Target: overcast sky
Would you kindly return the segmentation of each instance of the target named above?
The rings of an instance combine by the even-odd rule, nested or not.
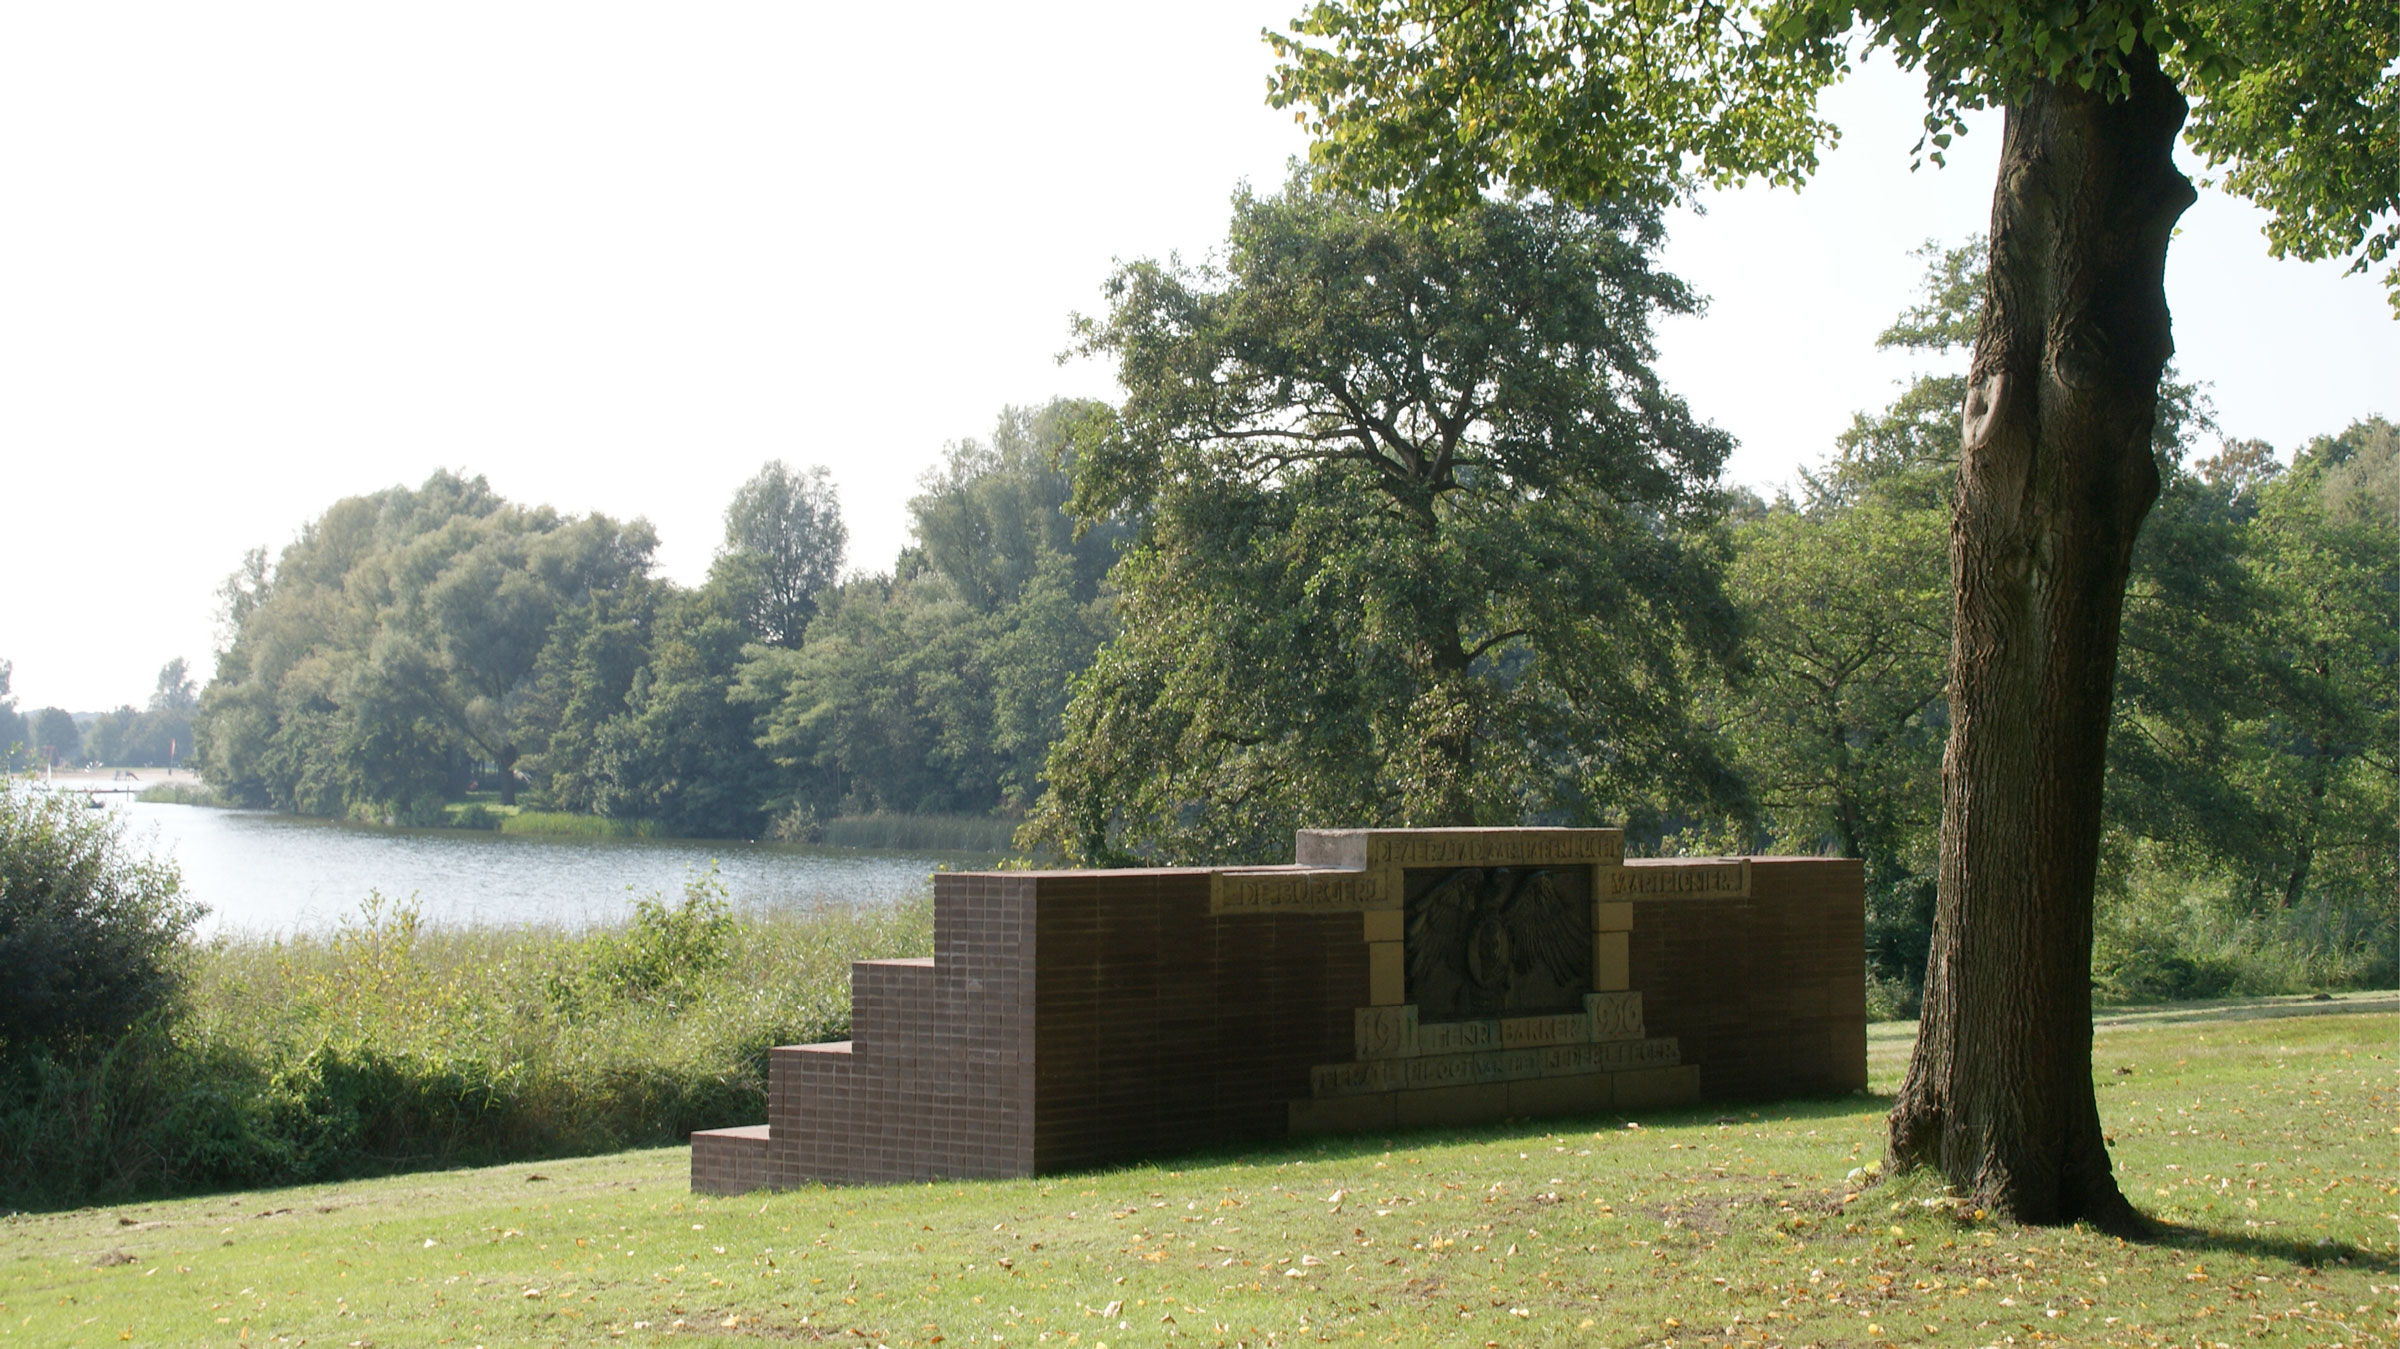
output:
[[[730,492],[769,458],[828,465],[841,488],[858,568],[884,568],[906,539],[903,504],[948,441],[986,433],[1003,405],[1113,391],[1106,369],[1056,363],[1071,311],[1093,309],[1113,260],[1212,249],[1237,182],[1274,186],[1303,142],[1261,96],[1271,59],[1257,35],[1298,3],[917,5],[904,12],[788,3],[403,5],[16,5],[0,15],[0,335],[0,658],[13,660],[19,707],[138,704],[170,656],[209,668],[214,588],[249,546],[281,547],[334,500],[455,468],[482,474],[512,499],[652,520],[664,574],[689,582],[705,570]],[[1730,476],[1770,491],[1822,456],[1852,412],[1886,402],[1912,362],[1872,351],[1873,336],[1913,295],[1922,240],[1956,242],[1985,221],[1998,124],[1981,122],[1945,171],[1909,171],[1919,105],[1910,77],[1871,68],[1829,98],[1845,140],[1805,192],[1739,191],[1675,219],[1665,261],[1712,298],[1709,313],[1665,328],[1661,370],[1697,411],[1740,438]],[[2227,433],[2292,446],[2369,414],[2400,415],[2400,334],[2374,281],[2267,258],[2255,212],[2212,192],[2187,216],[2168,268],[2182,372],[2209,384]]]

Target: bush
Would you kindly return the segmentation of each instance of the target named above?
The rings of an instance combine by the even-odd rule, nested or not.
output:
[[[2389,988],[2395,981],[2394,951],[2400,940],[2400,907],[2389,899],[2349,903],[2321,900],[2292,907],[2252,908],[2231,876],[2181,865],[2159,848],[2130,848],[2118,866],[2105,873],[2095,912],[2093,976],[2098,1001],[2130,1003],[2298,993],[2347,988]]]
[[[728,893],[713,863],[707,873],[687,880],[681,903],[669,907],[659,894],[637,900],[634,918],[622,931],[601,933],[587,940],[588,954],[568,976],[553,980],[552,1001],[571,1016],[614,1001],[648,998],[672,1010],[709,985],[728,960],[737,925],[726,899]]]
[[[179,987],[178,947],[204,909],[181,896],[181,875],[172,863],[140,854],[125,841],[122,818],[113,811],[90,810],[75,798],[0,785],[0,1057],[15,1058],[37,1048],[71,1051],[84,1043],[114,1037],[170,1004]]]

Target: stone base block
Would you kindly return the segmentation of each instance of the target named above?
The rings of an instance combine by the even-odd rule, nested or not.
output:
[[[1621,1074],[1591,1074],[1585,1075],[1509,1082],[1509,1115],[1528,1118],[1598,1113],[1609,1110],[1614,1102],[1613,1082]]]
[[[1397,1126],[1404,1128],[1468,1125],[1497,1122],[1510,1116],[1508,1082],[1496,1082],[1470,1085],[1395,1092]]]
[[[695,1131],[691,1136],[691,1189],[697,1194],[736,1195],[768,1187],[769,1125],[758,1125]]]
[[[1696,1064],[1635,1070],[1616,1074],[1614,1110],[1629,1111],[1692,1104],[1698,1102],[1700,1089],[1699,1068]]]

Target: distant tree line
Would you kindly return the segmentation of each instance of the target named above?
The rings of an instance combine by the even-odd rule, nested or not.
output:
[[[1022,813],[1035,795],[1073,675],[1107,634],[1100,593],[1121,529],[1079,528],[1065,513],[1075,428],[1106,408],[1065,402],[1005,413],[991,441],[962,441],[910,504],[915,542],[891,572],[842,577],[847,536],[835,488],[823,470],[768,464],[728,505],[724,543],[702,585],[686,588],[652,575],[655,538],[648,525],[510,504],[481,480],[450,473],[335,504],[274,560],[254,551],[221,592],[232,639],[200,700],[199,737],[209,782],[231,802],[307,814],[438,824],[445,803],[480,787],[504,802],[660,823],[673,833],[707,837],[805,836],[820,819],[871,812]]]
[[[1946,548],[1963,376],[1932,372],[1851,429],[1793,494],[1769,503],[1719,482],[1728,439],[1692,416],[1653,373],[1652,320],[1697,302],[1653,264],[1657,212],[1490,201],[1437,222],[1326,190],[1303,173],[1280,193],[1239,197],[1227,247],[1206,266],[1136,261],[1110,279],[1107,313],[1080,320],[1080,350],[1115,360],[1123,404],[1065,401],[1006,412],[989,440],[957,444],[909,504],[912,542],[889,572],[844,573],[845,525],[826,474],[772,463],[735,495],[709,576],[689,589],[652,575],[649,526],[522,507],[457,474],[338,503],[275,560],[254,553],[223,592],[232,640],[200,702],[198,728],[209,781],[235,802],[424,824],[476,786],[550,809],[655,821],[683,835],[803,838],[843,814],[969,813],[1023,820],[1020,842],[1078,863],[1281,861],[1296,826],[1621,823],[1644,851],[1784,850],[1860,857],[1868,870],[1871,968],[1899,1011],[1921,975],[1931,921],[1951,606]],[[2279,459],[2258,443],[2195,451],[2214,429],[2199,390],[2169,381],[2153,448],[2167,485],[2134,556],[2112,737],[2098,965],[2126,996],[2393,976],[2400,625],[2400,432],[2373,419]],[[1972,340],[1981,250],[1932,251],[1926,294],[1882,339],[1940,361]]]
[[[0,767],[12,770],[41,766],[69,766],[93,763],[115,767],[162,767],[190,758],[195,750],[192,718],[197,708],[197,687],[184,660],[177,657],[158,672],[156,689],[143,709],[128,705],[82,718],[55,706],[20,713],[10,692],[13,663],[0,659]]]

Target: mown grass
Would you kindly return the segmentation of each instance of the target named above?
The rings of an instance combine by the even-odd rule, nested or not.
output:
[[[1042,1180],[827,1190],[709,1200],[686,1193],[684,1149],[12,1219],[0,1226],[0,1338],[31,1343],[556,1344],[764,1340],[869,1344],[1286,1345],[1306,1342],[1451,1345],[2392,1344],[2400,1306],[2394,1259],[2395,1016],[2381,1013],[2274,1020],[2139,1020],[2103,1027],[2095,1054],[2102,1108],[2129,1191],[2168,1226],[2155,1243],[1974,1220],[1920,1178],[1862,1190],[1845,1178],[1879,1150],[1885,1097],[1329,1141]],[[1906,1034],[1880,1028],[1871,1051],[1877,1093],[1894,1087]]]
[[[276,939],[228,938],[191,950],[188,993],[177,1013],[91,1051],[0,1059],[0,1205],[39,1206],[134,1194],[295,1181],[671,1143],[693,1128],[764,1117],[765,1053],[771,1046],[847,1035],[850,960],[930,951],[930,903],[737,916],[725,908],[713,876],[696,877],[680,902],[650,898],[622,923],[590,930],[425,928],[408,907],[374,899],[333,934]]]

